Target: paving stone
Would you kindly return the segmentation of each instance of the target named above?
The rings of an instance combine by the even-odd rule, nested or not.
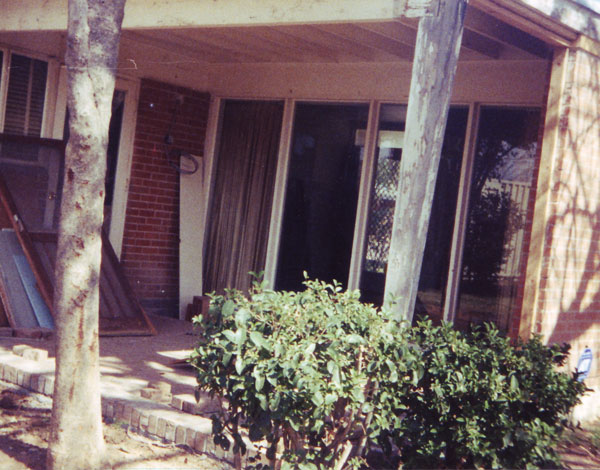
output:
[[[18,345],[14,345],[12,349],[12,353],[15,355],[23,357],[25,351],[31,348],[30,347],[29,345],[20,344]]]
[[[177,426],[175,430],[175,437],[174,441],[176,445],[183,444],[187,443],[186,442],[186,428],[181,426]]]
[[[40,377],[38,374],[32,374],[31,377],[30,382],[30,386],[31,390],[38,392],[38,385]]]
[[[171,406],[179,410],[184,410],[184,407],[186,403],[184,400],[184,396],[180,395],[173,395],[171,401]]]
[[[42,375],[39,375],[38,377],[37,384],[37,388],[35,389],[38,393],[42,393],[43,394],[44,392],[46,377]]]
[[[159,417],[157,421],[157,430],[156,435],[161,438],[165,438],[165,435],[167,423],[165,419],[160,417]]]
[[[147,414],[142,413],[140,414],[139,423],[139,428],[143,431],[147,431],[149,426],[149,415]]]
[[[161,401],[163,397],[162,393],[160,390],[152,388],[145,388],[140,391],[142,398],[151,399],[149,400],[157,401]]]
[[[158,419],[156,415],[152,414],[149,416],[148,429],[148,433],[152,434],[153,435],[157,435],[157,421]]]
[[[175,434],[176,426],[171,422],[167,422],[166,425],[165,433],[164,437],[166,441],[170,442],[174,442],[175,440]]]
[[[194,447],[196,432],[195,430],[190,428],[186,428],[185,443],[187,446],[193,449]]]
[[[132,418],[133,408],[133,406],[129,404],[125,404],[124,406],[123,413],[123,419],[128,423],[130,423]]]
[[[117,419],[123,419],[124,404],[121,402],[116,402],[115,407],[115,416],[113,416]]]
[[[135,428],[139,428],[140,420],[140,412],[136,409],[134,408],[132,412],[131,419],[131,425]]]
[[[10,365],[6,365],[5,370],[4,380],[11,383],[16,384],[17,382],[17,372],[16,368]]]
[[[23,356],[26,360],[27,359],[35,361],[43,361],[48,359],[48,353],[46,350],[34,348],[29,348],[24,351]]]
[[[108,402],[107,405],[106,412],[106,416],[109,418],[113,419],[114,417],[114,405],[110,402]]]
[[[32,374],[27,372],[23,372],[23,379],[22,386],[27,389],[31,389],[31,380]]]
[[[205,434],[200,432],[196,432],[195,434],[193,447],[196,451],[201,452],[205,452],[207,447],[208,436]]]
[[[43,394],[47,395],[48,396],[52,396],[54,392],[54,378],[52,377],[45,377],[44,386],[44,390]]]
[[[167,382],[161,381],[157,381],[159,382],[153,382],[149,384],[149,388],[160,390],[163,395],[167,395],[171,393],[171,386],[172,385]]]

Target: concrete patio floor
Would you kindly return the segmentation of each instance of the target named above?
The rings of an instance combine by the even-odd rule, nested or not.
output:
[[[152,315],[151,320],[158,332],[157,336],[135,337],[104,337],[100,338],[102,402],[102,408],[104,419],[123,421],[139,432],[169,442],[187,445],[197,451],[227,459],[231,457],[212,442],[210,414],[219,404],[204,395],[197,405],[194,395],[196,381],[193,369],[189,366],[172,364],[175,360],[187,358],[198,340],[191,323]],[[14,337],[0,337],[0,379],[51,397],[54,383],[55,351],[54,339],[30,339]],[[35,360],[35,350],[47,351],[48,358],[41,352],[41,359]],[[171,393],[157,393],[159,389],[164,391],[169,385]],[[146,398],[142,396],[144,388]]]

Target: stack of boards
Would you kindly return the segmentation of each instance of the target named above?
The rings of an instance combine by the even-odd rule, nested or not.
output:
[[[55,316],[53,309],[54,269],[57,244],[57,235],[55,231],[33,232],[28,231],[18,210],[19,204],[14,199],[3,177],[2,169],[0,165],[0,323],[15,328],[54,328]],[[105,336],[154,335],[156,331],[135,296],[107,236],[103,233],[103,242],[100,287],[100,334]]]

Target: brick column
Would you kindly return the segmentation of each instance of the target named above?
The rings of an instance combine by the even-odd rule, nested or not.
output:
[[[178,313],[179,253],[179,174],[168,163],[165,152],[164,139],[166,133],[170,131],[175,147],[196,155],[202,155],[203,151],[209,104],[209,94],[150,80],[142,79],[141,85],[124,233],[122,256],[122,262],[126,273],[140,301],[147,311],[177,317]],[[173,125],[173,111],[180,102]]]
[[[546,123],[529,261],[520,329],[521,336],[539,332],[547,343],[569,342],[572,346],[569,369],[573,370],[583,349],[589,346],[594,352],[593,370],[586,384],[590,386],[600,386],[600,217],[600,58],[576,47],[557,54],[548,101],[549,114]]]

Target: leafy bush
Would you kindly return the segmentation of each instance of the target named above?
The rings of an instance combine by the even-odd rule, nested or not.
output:
[[[488,324],[470,333],[460,333],[447,324],[435,328],[428,320],[412,328],[410,339],[422,352],[423,373],[416,385],[398,390],[402,397],[402,418],[392,434],[396,443],[401,450],[404,468],[505,468],[558,467],[559,459],[555,449],[568,414],[584,391],[584,385],[556,369],[563,364],[568,354],[568,346],[544,346],[538,336],[513,348],[494,326]]]
[[[338,284],[329,285],[318,281],[306,281],[304,292],[273,292],[257,281],[247,297],[232,289],[223,296],[214,296],[207,318],[195,319],[205,332],[190,361],[196,366],[199,388],[223,399],[222,412],[213,417],[214,442],[229,450],[232,443],[238,467],[247,448],[240,435],[245,428],[251,441],[265,446],[272,466],[277,453],[283,468],[315,469],[360,466],[367,451],[376,445],[389,459],[400,450],[404,468],[520,468],[555,465],[559,462],[554,448],[566,416],[583,391],[583,385],[556,369],[566,358],[567,348],[543,346],[538,337],[514,347],[490,324],[468,334],[457,331],[447,324],[437,327],[427,320],[412,328],[393,320],[391,315],[360,302],[358,292],[343,292]]]
[[[412,354],[405,339],[406,329],[371,306],[361,303],[357,292],[343,292],[339,284],[330,285],[316,281],[305,281],[306,290],[300,293],[267,291],[262,284],[256,283],[248,298],[236,291],[228,291],[225,296],[214,296],[207,319],[199,320],[206,333],[192,356],[192,362],[198,370],[199,387],[225,399],[226,409],[212,420],[215,442],[228,449],[230,443],[227,434],[231,435],[236,453],[245,452],[245,445],[240,436],[241,423],[247,423],[249,438],[253,441],[267,440],[268,444],[267,456],[273,460],[281,440],[283,469],[292,465],[308,469],[342,467],[352,455],[359,455],[367,442],[367,429],[375,410],[371,402],[379,377],[383,375],[396,381],[410,373],[403,356]],[[398,342],[406,348],[390,347]]]

